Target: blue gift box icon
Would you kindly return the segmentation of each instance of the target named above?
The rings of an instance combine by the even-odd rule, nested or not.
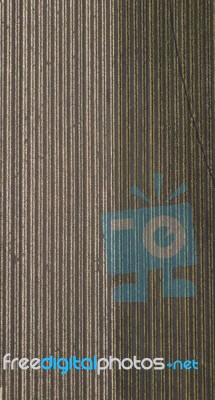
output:
[[[159,205],[155,207],[146,207],[138,209],[115,212],[109,212],[102,215],[103,230],[106,246],[107,270],[108,274],[125,274],[134,272],[136,277],[136,283],[124,284],[114,289],[114,300],[122,302],[142,302],[147,301],[148,295],[148,271],[162,268],[162,293],[163,297],[195,297],[196,289],[195,285],[190,281],[185,279],[176,279],[173,272],[175,267],[195,266],[197,260],[192,220],[192,209],[189,203],[175,204]],[[184,184],[179,187],[176,192],[169,196],[167,200],[171,200],[186,190],[186,186]],[[132,192],[139,197],[148,202],[151,201],[138,189],[133,186]],[[154,174],[158,195],[160,189],[162,178],[162,174]]]

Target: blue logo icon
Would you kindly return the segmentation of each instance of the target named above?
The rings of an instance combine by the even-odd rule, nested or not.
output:
[[[124,284],[114,289],[114,300],[118,302],[145,302],[148,298],[148,272],[152,270],[162,269],[162,297],[193,297],[196,293],[196,288],[194,283],[185,279],[178,279],[174,277],[174,267],[186,267],[195,265],[197,261],[192,219],[192,211],[190,203],[180,203],[178,204],[171,204],[159,205],[155,207],[146,207],[138,209],[115,212],[109,212],[102,215],[103,231],[106,247],[107,271],[109,275],[135,273],[136,279],[136,283]],[[162,174],[154,174],[154,179],[157,197],[159,197],[163,176]],[[186,191],[186,185],[183,184],[172,194],[166,199],[165,203],[167,203]],[[133,186],[132,191],[133,194],[148,203],[152,201],[147,197],[137,188]]]

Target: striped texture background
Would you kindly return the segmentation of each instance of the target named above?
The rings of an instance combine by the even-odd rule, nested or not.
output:
[[[0,233],[1,287],[1,356],[9,352],[13,357],[78,356],[113,356],[163,357],[167,360],[196,358],[199,362],[199,371],[131,371],[104,372],[100,377],[91,372],[71,372],[63,378],[58,372],[25,371],[3,372],[1,367],[1,382],[4,400],[55,399],[93,399],[212,400],[214,395],[214,364],[215,360],[214,335],[214,189],[215,179],[213,174],[214,136],[214,6],[212,0],[67,0],[0,0],[1,33],[0,42],[1,211]],[[187,198],[192,205],[195,235],[198,249],[199,265],[177,272],[194,280],[197,286],[197,297],[193,299],[162,299],[160,287],[161,272],[151,273],[149,279],[150,297],[147,303],[114,304],[111,296],[115,280],[107,276],[101,218],[103,212],[143,207],[141,202],[130,195],[130,186],[136,185],[150,196],[154,195],[152,177],[153,172],[164,172],[164,196],[175,190],[181,183],[186,182],[189,189]]]

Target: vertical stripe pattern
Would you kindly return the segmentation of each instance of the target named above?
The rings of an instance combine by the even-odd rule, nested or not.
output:
[[[149,400],[213,399],[214,389],[215,338],[214,333],[214,169],[214,20],[214,5],[212,0],[78,0],[31,0],[0,0],[0,125],[1,129],[0,206],[1,317],[0,330],[1,357],[8,352],[13,357],[68,357],[74,355],[81,358],[97,356],[102,357],[164,357],[166,361],[195,359],[199,362],[199,371],[135,371],[103,371],[100,376],[91,371],[72,371],[63,377],[56,371],[24,371],[20,369],[1,371],[2,398],[6,400],[53,399],[111,399],[144,399]],[[178,202],[188,201],[192,205],[194,229],[199,263],[190,268],[175,269],[173,276],[192,280],[197,285],[197,295],[192,298],[162,298],[162,270],[149,272],[148,301],[143,303],[118,303],[113,301],[113,287],[123,282],[134,282],[135,275],[108,277],[101,217],[105,211],[121,211],[144,207],[142,200],[132,195],[130,189],[134,185],[151,198],[155,197],[152,175],[157,172],[165,174],[160,196],[160,203],[183,183],[187,183],[188,193],[181,195]],[[114,230],[119,230],[120,224],[116,222]]]

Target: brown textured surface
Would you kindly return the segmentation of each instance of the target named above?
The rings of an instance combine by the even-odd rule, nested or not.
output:
[[[1,31],[0,49],[1,105],[0,109],[1,145],[1,355],[9,352],[14,356],[24,357],[67,356],[75,354],[81,357],[96,354],[100,356],[162,356],[166,359],[182,358],[196,358],[200,363],[199,371],[115,372],[104,372],[99,378],[93,373],[70,373],[62,378],[58,372],[8,372],[2,374],[3,400],[56,399],[137,399],[212,400],[214,395],[214,366],[215,358],[214,335],[214,188],[213,163],[214,133],[214,8],[212,0],[154,1],[128,0],[30,1],[1,0],[0,5]],[[134,183],[152,196],[152,172],[164,172],[165,193],[170,193],[183,182],[187,183],[192,206],[199,261],[189,272],[199,288],[195,299],[162,299],[159,289],[160,271],[150,275],[150,298],[147,304],[117,304],[112,301],[113,281],[107,275],[100,217],[104,210],[120,210],[142,206],[130,194],[130,188]]]

